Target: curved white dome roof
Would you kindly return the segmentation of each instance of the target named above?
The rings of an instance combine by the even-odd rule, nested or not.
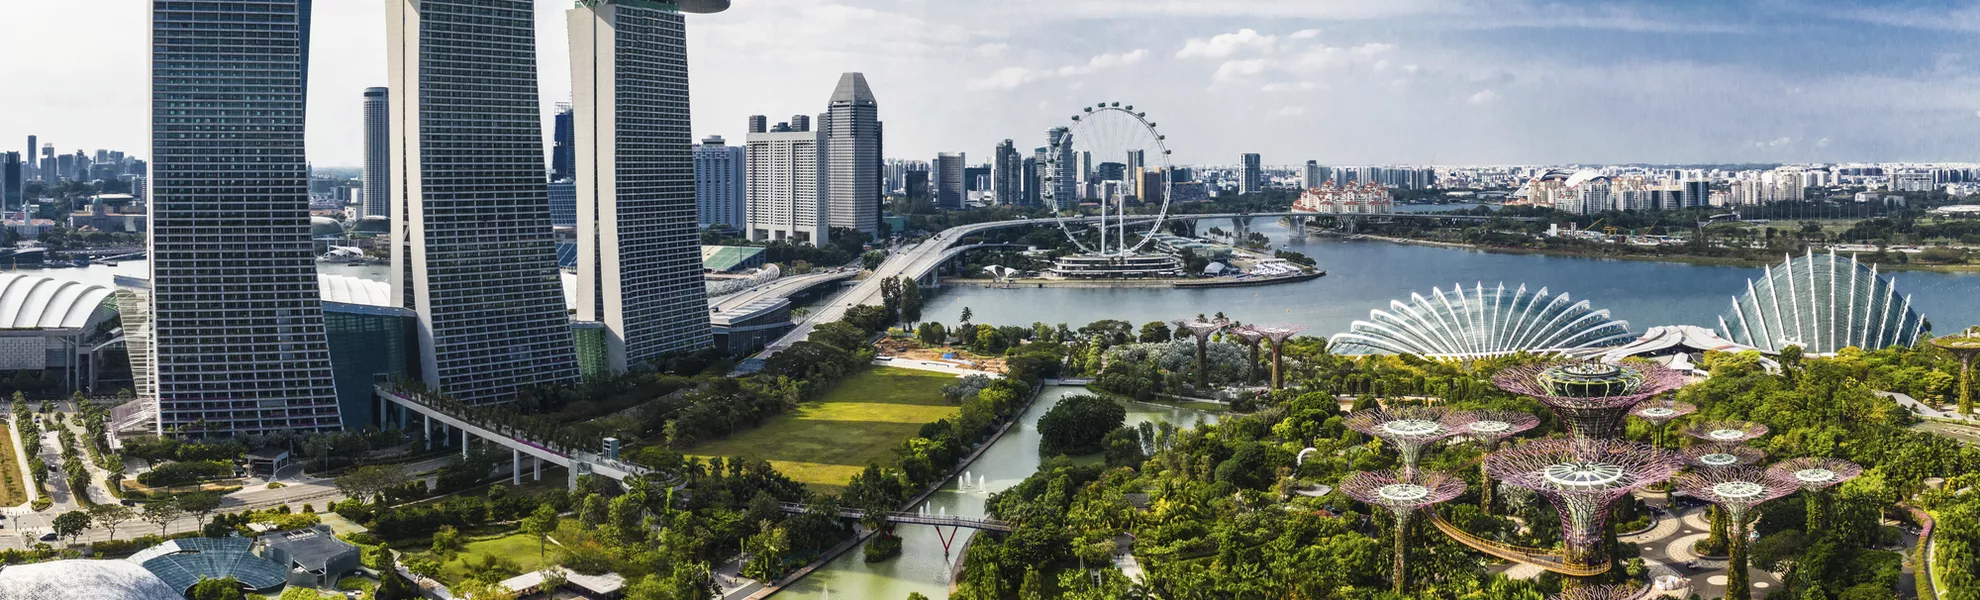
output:
[[[1553,295],[1545,288],[1530,293],[1524,285],[1508,290],[1503,283],[1489,289],[1478,283],[1470,291],[1456,285],[1451,290],[1435,289],[1429,297],[1413,293],[1409,300],[1392,300],[1389,310],[1373,309],[1368,320],[1354,321],[1350,331],[1333,336],[1334,352],[1345,354],[1383,353],[1449,357],[1495,356],[1525,351],[1588,349],[1620,345],[1635,339],[1625,321],[1611,319],[1607,310],[1594,309],[1587,300],[1575,301],[1566,294]]]
[[[0,591],[5,591],[8,598],[64,598],[102,600],[152,600],[182,598],[180,594],[155,575],[141,566],[124,560],[86,560],[77,559],[11,566],[0,570]]]
[[[322,301],[372,306],[394,307],[398,305],[391,301],[391,287],[388,283],[354,277],[319,273],[318,277],[321,297]]]
[[[82,329],[91,325],[91,318],[114,291],[107,287],[20,273],[0,273],[0,328],[15,329]]]
[[[1891,277],[1880,275],[1875,265],[1859,263],[1854,256],[1842,257],[1834,252],[1815,254],[1810,250],[1802,257],[1786,256],[1783,263],[1766,268],[1761,278],[1748,280],[1746,292],[1734,298],[1730,309],[1720,318],[1719,329],[1726,339],[1772,353],[1794,344],[1813,354],[1830,354],[1851,346],[1871,350],[1913,344],[1930,329],[1928,321],[1911,307],[1910,296],[1899,294]]]

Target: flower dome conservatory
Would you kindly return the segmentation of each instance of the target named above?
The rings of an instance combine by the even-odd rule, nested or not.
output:
[[[1735,297],[1729,311],[1720,317],[1719,327],[1726,339],[1772,353],[1797,344],[1807,353],[1830,354],[1851,346],[1874,350],[1887,347],[1912,345],[1931,328],[1928,322],[1911,308],[1909,296],[1898,296],[1892,279],[1878,275],[1876,266],[1860,264],[1854,257],[1839,257],[1833,252],[1817,256],[1811,251],[1799,260],[1789,256],[1784,263],[1767,268],[1761,280],[1749,280],[1745,294]]]
[[[1372,310],[1368,320],[1353,322],[1350,331],[1333,336],[1335,353],[1387,353],[1447,357],[1483,357],[1529,351],[1553,351],[1608,347],[1635,340],[1626,321],[1612,320],[1607,310],[1594,310],[1586,300],[1574,301],[1567,294],[1551,295],[1546,288],[1530,293],[1524,285],[1510,290],[1502,283],[1493,288],[1484,288],[1481,282],[1468,292],[1459,285],[1450,290],[1435,289],[1430,297],[1412,293],[1410,301],[1393,300],[1388,310]]]

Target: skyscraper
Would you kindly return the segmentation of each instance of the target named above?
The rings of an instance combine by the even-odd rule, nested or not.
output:
[[[392,188],[394,234],[392,284],[418,316],[423,377],[440,391],[468,403],[508,401],[523,387],[571,382],[579,376],[573,336],[559,278],[543,170],[532,0],[396,0],[387,4],[392,140]]]
[[[745,179],[746,159],[744,146],[728,146],[720,135],[708,137],[694,147],[694,167],[696,202],[699,225],[703,227],[720,226],[743,232],[747,220]]]
[[[828,211],[831,227],[854,229],[870,237],[878,233],[880,186],[880,136],[876,101],[862,73],[842,73],[820,124],[827,147],[828,165]]]
[[[1055,162],[1049,166],[1047,177],[1052,180],[1046,183],[1052,188],[1053,196],[1060,210],[1079,205],[1080,199],[1078,192],[1079,186],[1076,176],[1078,167],[1073,149],[1073,137],[1068,128],[1062,126],[1048,129],[1048,143],[1055,149],[1051,151]]]
[[[308,0],[264,0],[230,4],[152,3],[151,64],[152,185],[149,258],[150,373],[158,409],[159,431],[189,434],[335,430],[341,427],[310,237],[304,141],[305,92],[308,60]]]
[[[824,245],[827,241],[829,217],[822,191],[826,188],[822,132],[793,128],[787,123],[780,123],[767,131],[747,134],[746,143],[746,202],[748,238],[753,241],[787,241],[793,243]],[[759,117],[751,117],[752,129]]]
[[[963,208],[965,190],[964,173],[965,175],[964,153],[939,153],[931,165],[935,191],[934,200],[935,208],[942,210],[958,210]]]
[[[1026,206],[1040,206],[1039,173],[1039,166],[1044,149],[1035,149],[1033,155],[1024,157],[1022,164],[1022,177],[1023,195],[1022,204]]]
[[[20,160],[24,163],[23,168],[23,181],[29,181],[38,180],[36,172],[35,155],[35,151],[37,147],[37,136],[30,134],[27,138],[27,149],[25,154],[20,156]]]
[[[1126,153],[1124,174],[1127,194],[1140,198],[1145,194],[1141,189],[1142,171],[1145,164],[1145,150],[1130,150]]]
[[[1239,193],[1254,193],[1263,190],[1263,178],[1261,156],[1256,153],[1244,153],[1241,158],[1242,165],[1241,169]]]
[[[21,196],[24,183],[24,174],[19,152],[11,152],[0,153],[0,208],[13,208],[21,205]]]
[[[1302,191],[1320,186],[1325,179],[1322,173],[1322,169],[1316,161],[1312,160],[1307,160],[1303,168],[1301,182]]]
[[[1710,206],[1710,182],[1705,180],[1690,180],[1683,183],[1682,207],[1686,208]]]
[[[577,188],[578,208],[578,319],[604,323],[608,364],[616,371],[653,361],[668,353],[697,350],[712,345],[697,226],[695,163],[690,132],[685,17],[672,7],[642,0],[607,0],[583,3],[568,11],[575,107],[582,107],[576,117]]]
[[[389,88],[373,87],[365,89],[363,106],[365,137],[365,156],[362,193],[362,216],[390,216],[391,210],[388,194],[391,189],[389,171],[390,159]]]
[[[553,121],[553,145],[551,155],[550,181],[561,181],[573,179],[576,171],[575,148],[575,120],[572,103],[557,103]]]
[[[1022,180],[1022,162],[1016,149],[1014,140],[1007,139],[999,143],[994,154],[993,190],[998,204],[1009,205],[1019,205],[1024,204]]]

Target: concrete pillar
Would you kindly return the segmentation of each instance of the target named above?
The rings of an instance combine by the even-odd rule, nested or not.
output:
[[[543,459],[540,457],[532,456],[533,476],[533,481],[541,481],[541,467]]]
[[[430,451],[433,445],[432,426],[432,420],[430,415],[423,414],[423,437],[425,445],[425,449]]]
[[[469,441],[470,443],[469,433],[468,429],[465,427],[461,427],[461,454],[464,459],[468,457]]]
[[[512,485],[520,485],[521,481],[520,474],[520,466],[522,457],[519,449],[512,448]]]

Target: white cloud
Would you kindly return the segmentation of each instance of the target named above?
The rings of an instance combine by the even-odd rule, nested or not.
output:
[[[1307,91],[1316,89],[1318,86],[1313,82],[1275,82],[1264,85],[1260,89],[1261,92]]]
[[[991,58],[999,57],[1006,53],[1009,48],[1009,44],[999,42],[981,44],[973,49],[974,53],[980,56]]]
[[[968,90],[1005,90],[1014,89],[1025,84],[1049,78],[1063,78],[1089,74],[1108,69],[1130,66],[1142,62],[1148,54],[1147,49],[1138,49],[1122,53],[1106,53],[1092,57],[1085,64],[1071,65],[1050,69],[1033,69],[1022,67],[1004,67],[987,76],[970,80],[964,84]]]
[[[1288,36],[1289,39],[1298,40],[1309,39],[1317,37],[1321,32],[1317,29],[1305,29],[1293,33]]]
[[[1220,34],[1207,39],[1196,38],[1188,40],[1183,48],[1176,53],[1176,58],[1226,58],[1244,52],[1270,53],[1277,43],[1277,36],[1261,34],[1252,29],[1246,28],[1233,33]]]
[[[1474,105],[1483,105],[1495,102],[1500,98],[1499,94],[1492,90],[1486,89],[1470,95],[1467,99],[1468,103]]]
[[[1817,148],[1826,148],[1830,146],[1831,142],[1830,138],[1825,137],[1821,138],[1814,143]]]
[[[1292,106],[1286,106],[1279,109],[1272,114],[1275,116],[1288,117],[1305,115],[1307,111],[1306,107]]]
[[[1215,82],[1229,82],[1253,76],[1263,72],[1269,65],[1268,61],[1261,59],[1249,59],[1227,61],[1221,64],[1213,77]]]

